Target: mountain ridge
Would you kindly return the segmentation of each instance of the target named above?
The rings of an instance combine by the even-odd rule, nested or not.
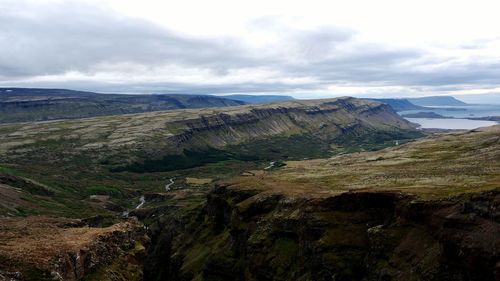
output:
[[[410,102],[419,106],[463,106],[468,105],[467,103],[463,102],[452,96],[426,96],[428,97],[408,98],[406,99],[410,101]]]
[[[291,100],[295,100],[296,99],[291,96],[281,95],[246,95],[240,94],[242,95],[223,95],[218,97],[228,98],[230,99],[242,101],[248,103],[265,103],[283,101]]]
[[[149,112],[175,109],[232,106],[245,104],[244,102],[208,95],[199,95],[153,94],[149,95],[115,94],[108,94],[60,89],[26,88],[0,88],[0,123],[43,121],[63,119],[73,119],[133,113]]]
[[[397,112],[408,110],[413,110],[424,109],[426,108],[415,104],[414,104],[407,99],[402,98],[402,99],[381,98],[376,98],[378,99],[369,99],[376,101],[388,104],[390,106]]]

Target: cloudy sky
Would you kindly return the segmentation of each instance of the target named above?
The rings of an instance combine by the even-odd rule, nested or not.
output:
[[[106,92],[155,93],[194,93],[217,94],[241,93],[258,94],[286,94],[301,98],[311,98],[343,95],[362,96],[421,96],[426,95],[500,93],[500,2],[480,0],[468,1],[428,0],[328,1],[255,0],[251,1],[221,0],[200,1],[122,0],[93,1],[51,0],[28,1],[22,0],[0,0],[0,87],[55,87]]]

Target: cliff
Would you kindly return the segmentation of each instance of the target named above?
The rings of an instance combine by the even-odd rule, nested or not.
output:
[[[145,258],[146,250],[149,240],[145,234],[141,223],[131,220],[103,228],[91,227],[81,220],[74,220],[62,218],[42,217],[28,217],[23,219],[15,218],[0,218],[0,280],[81,280],[85,278],[89,280],[142,280],[142,265]]]
[[[253,171],[218,184],[207,196],[206,203],[194,209],[175,211],[173,216],[165,215],[150,224],[152,245],[146,265],[146,280],[384,280],[500,280],[500,236],[500,193],[499,184],[500,164],[497,160],[500,155],[500,125],[471,131],[438,135],[378,151],[341,155],[327,159],[287,161],[284,167],[269,171]]]
[[[431,201],[418,201],[413,196],[395,192],[356,192],[318,198],[300,198],[249,190],[243,191],[229,187],[221,186],[209,195],[205,207],[196,214],[179,219],[166,219],[151,227],[153,235],[153,246],[145,270],[145,280],[365,280],[498,280],[500,273],[498,262],[500,253],[495,245],[500,244],[499,190],[445,200]]]

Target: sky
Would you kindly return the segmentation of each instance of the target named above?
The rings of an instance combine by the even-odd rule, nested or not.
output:
[[[280,94],[303,98],[319,98],[337,96],[382,97],[404,97],[438,95],[470,96],[484,94],[500,99],[500,50],[500,2],[483,0],[465,1],[352,0],[348,1],[238,0],[183,1],[147,0],[134,1],[118,0],[97,1],[57,0],[0,0],[0,87],[47,87],[121,93],[243,94]]]

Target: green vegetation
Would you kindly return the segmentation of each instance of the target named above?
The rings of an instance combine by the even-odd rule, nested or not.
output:
[[[7,257],[0,255],[0,273],[3,268],[4,267],[17,268],[22,274],[22,280],[29,280],[46,281],[50,281],[54,280],[50,273],[51,272],[44,271],[37,268],[34,265],[27,263],[16,261],[11,260]],[[6,279],[9,280],[16,280],[14,279]]]
[[[97,185],[98,186],[91,186],[86,188],[86,193],[89,195],[107,195],[115,197],[120,197],[123,195],[121,190],[115,187],[113,187]]]
[[[229,146],[227,150],[241,154],[252,155],[261,160],[269,160],[267,161],[283,159],[321,158],[330,156],[330,147],[328,142],[318,137],[311,134],[295,134],[288,136],[278,136],[261,139],[251,140],[238,145]]]
[[[410,130],[377,130],[373,129],[367,131],[357,132],[341,135],[331,141],[340,149],[337,150],[344,153],[348,153],[364,151],[374,151],[389,147],[394,146],[397,141],[400,145],[415,139],[424,137],[426,135],[420,131]]]
[[[181,170],[201,166],[205,164],[229,160],[237,160],[248,161],[257,160],[256,156],[248,155],[242,155],[213,148],[209,148],[202,150],[189,150],[185,149],[181,155],[167,155],[158,160],[146,160],[142,163],[135,163],[122,167],[110,169],[113,172],[121,172],[126,171],[138,173],[153,172],[159,172]]]
[[[156,160],[149,159],[124,166],[111,168],[111,172],[125,172],[144,173],[163,172],[180,170],[203,166],[205,164],[221,162],[230,160],[245,161],[296,160],[307,158],[326,158],[341,152],[355,152],[368,150],[372,151],[382,149],[394,145],[396,139],[401,144],[410,140],[424,136],[421,132],[410,130],[406,131],[396,130],[392,131],[373,130],[360,134],[350,133],[326,140],[311,134],[297,134],[289,136],[278,136],[247,141],[237,145],[229,145],[223,150],[210,147],[204,149],[192,150],[185,149],[181,155],[167,155],[160,159]],[[281,161],[277,161],[273,167],[278,167],[286,165]],[[335,149],[332,149],[331,143],[335,145]]]

